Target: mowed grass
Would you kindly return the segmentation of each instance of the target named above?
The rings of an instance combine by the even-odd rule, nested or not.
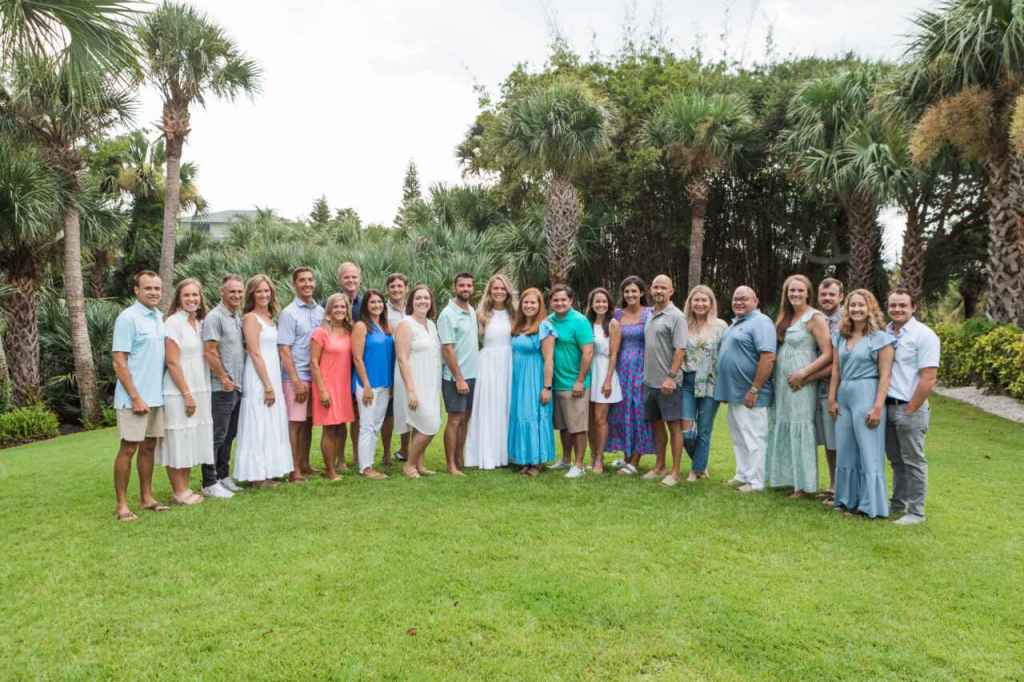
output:
[[[114,523],[111,471],[116,435],[113,430],[85,433],[0,452],[0,524],[6,544],[0,564],[0,677],[7,679],[650,679],[1020,680],[1024,675],[1024,516],[1020,500],[1024,463],[1024,427],[937,397],[927,446],[932,468],[927,523],[913,529],[843,517],[810,501],[787,501],[781,493],[742,496],[721,485],[734,471],[723,409],[716,430],[710,481],[668,489],[633,478],[591,475],[574,483],[551,471],[532,481],[507,470],[419,480],[364,481],[350,474],[338,484],[287,485],[163,514],[144,513],[136,524]],[[428,464],[440,467],[440,442],[434,441]],[[160,470],[157,491],[166,500],[169,486]]]

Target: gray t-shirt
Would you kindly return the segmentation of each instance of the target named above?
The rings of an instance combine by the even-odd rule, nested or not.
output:
[[[829,325],[829,337],[834,339],[839,330],[839,326],[842,318],[842,309],[839,307],[830,315],[824,315]],[[826,379],[818,382],[818,389],[819,397],[823,399],[828,399],[830,380]]]
[[[670,373],[673,357],[677,350],[686,348],[688,332],[686,319],[683,313],[671,302],[660,312],[654,308],[644,328],[645,341],[644,358],[644,382],[646,386],[659,389],[667,378],[672,378],[678,386],[682,384],[683,367],[674,376]]]
[[[233,314],[221,304],[217,304],[206,316],[203,322],[202,333],[202,341],[218,341],[218,349],[223,367],[240,392],[245,357],[242,331],[241,310],[237,311]],[[211,370],[211,391],[224,391],[223,384]]]

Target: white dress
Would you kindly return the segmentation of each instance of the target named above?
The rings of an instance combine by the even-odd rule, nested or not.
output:
[[[242,382],[242,398],[240,406],[234,479],[244,481],[260,481],[283,476],[290,473],[293,468],[292,455],[288,432],[287,414],[281,380],[281,370],[277,344],[278,331],[276,326],[265,322],[260,316],[255,315],[261,327],[260,338],[260,349],[275,396],[274,405],[267,407],[264,401],[264,387],[252,361],[247,354]]]
[[[492,469],[508,465],[508,435],[510,408],[512,357],[511,336],[512,322],[507,310],[494,310],[484,332],[483,347],[480,352],[473,404],[465,450],[465,466]]]
[[[399,365],[396,361],[394,384],[394,428],[396,433],[401,434],[413,430],[426,435],[435,435],[441,428],[441,347],[435,324],[432,320],[427,320],[427,329],[409,315],[398,326],[409,326],[412,330],[412,340],[410,352],[410,362],[415,390],[419,404],[415,411],[408,409],[408,396]]]
[[[189,325],[187,312],[179,311],[165,321],[165,337],[175,342],[179,348],[180,365],[186,383],[196,405],[196,410],[190,418],[186,413],[184,398],[171,378],[169,371],[165,371],[163,381],[165,436],[157,441],[156,462],[161,465],[177,468],[190,468],[197,465],[214,463],[213,439],[213,422],[211,408],[211,390],[208,367],[205,361],[200,331]]]
[[[610,339],[605,334],[602,325],[593,324],[594,352],[590,370],[591,376],[591,402],[613,404],[622,401],[622,391],[617,371],[613,372],[611,395],[606,398],[601,390],[607,375],[610,359]]]

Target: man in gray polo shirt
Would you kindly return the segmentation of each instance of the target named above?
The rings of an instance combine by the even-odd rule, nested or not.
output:
[[[205,358],[211,373],[214,461],[214,465],[202,464],[203,494],[209,497],[230,498],[241,489],[230,476],[230,453],[237,433],[243,369],[245,360],[241,318],[241,310],[244,294],[244,284],[238,275],[230,274],[222,279],[221,302],[208,313],[203,322],[202,331]]]
[[[830,363],[809,379],[818,382],[818,403],[815,413],[815,427],[817,444],[825,447],[826,458],[829,475],[829,486],[826,492],[818,497],[829,500],[833,498],[836,462],[836,451],[835,418],[828,413],[828,393],[832,367]],[[844,284],[837,279],[829,277],[822,280],[818,288],[818,307],[825,316],[829,326],[829,334],[833,337],[837,334],[842,316],[842,305],[844,298]]]
[[[644,328],[645,343],[644,368],[645,420],[652,423],[655,438],[657,458],[655,469],[643,477],[649,480],[661,476],[664,472],[666,446],[670,440],[672,453],[672,471],[662,479],[661,484],[669,487],[678,485],[683,447],[683,432],[693,424],[688,420],[684,420],[683,399],[683,371],[688,334],[686,318],[670,299],[674,291],[671,279],[665,275],[657,275],[651,283],[651,294],[654,304],[652,314]],[[666,439],[666,426],[670,437]]]

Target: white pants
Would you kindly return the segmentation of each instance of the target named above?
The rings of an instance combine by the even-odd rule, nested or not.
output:
[[[730,403],[728,411],[728,424],[736,462],[736,478],[757,490],[762,490],[764,486],[765,458],[767,438],[769,434],[768,407],[748,408],[741,403]]]
[[[359,473],[373,467],[375,457],[377,436],[381,429],[385,418],[390,398],[390,388],[379,388],[373,389],[373,399],[370,405],[365,405],[362,399],[364,392],[362,386],[357,386],[355,395],[359,414],[358,455]]]

